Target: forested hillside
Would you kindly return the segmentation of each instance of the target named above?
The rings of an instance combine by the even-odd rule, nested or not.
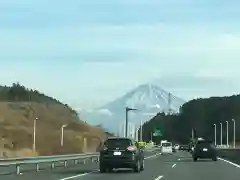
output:
[[[105,133],[101,127],[97,127],[91,126],[80,120],[77,112],[65,104],[53,98],[47,96],[35,90],[28,89],[20,84],[16,83],[10,87],[6,86],[0,86],[0,156],[5,156],[9,157],[16,156],[47,155],[70,153],[78,153],[86,151],[96,151],[101,142],[110,134]],[[33,123],[36,118],[38,119],[36,123],[36,151],[32,152],[33,142]],[[62,125],[67,125],[64,129],[64,145],[61,147],[61,129]],[[83,139],[87,138],[87,147],[83,148]]]
[[[183,143],[188,141],[191,136],[192,128],[195,132],[195,135],[203,137],[209,139],[214,140],[214,128],[213,124],[217,124],[217,139],[220,144],[220,122],[224,123],[223,124],[223,143],[226,143],[226,121],[229,121],[229,143],[231,143],[233,139],[233,117],[236,121],[236,140],[240,142],[240,95],[236,95],[228,97],[213,97],[205,99],[200,99],[192,100],[184,104],[181,109],[180,114],[174,115],[167,115],[160,113],[148,122],[144,124],[143,131],[143,135],[145,139],[150,140],[151,136],[150,135],[152,131],[156,128],[160,128],[163,132],[163,137],[153,137],[153,140],[158,141],[161,139],[167,139]]]
[[[34,102],[38,103],[55,104],[60,104],[65,106],[75,114],[77,114],[77,112],[75,111],[70,107],[66,104],[64,104],[56,99],[48,96],[36,90],[26,88],[26,87],[18,83],[13,83],[12,86],[0,86],[0,101],[7,102]]]

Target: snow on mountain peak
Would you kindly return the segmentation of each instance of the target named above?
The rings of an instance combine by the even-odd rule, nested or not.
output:
[[[163,111],[167,110],[169,106],[169,103],[172,107],[170,108],[174,110],[174,111],[178,111],[179,107],[184,103],[184,101],[170,94],[166,91],[155,85],[151,84],[144,84],[139,86],[135,89],[131,91],[117,101],[119,104],[121,100],[121,102],[124,107],[127,106],[132,108],[147,109],[157,108],[162,110]],[[112,101],[111,106],[117,103]]]
[[[129,115],[129,119],[137,124],[139,124],[140,119],[149,119],[151,114],[151,118],[159,112],[168,112],[170,107],[171,111],[176,113],[179,112],[179,108],[185,103],[185,101],[173,95],[156,85],[152,84],[143,84],[132,90],[121,97],[99,108],[95,109],[95,114],[94,112],[85,114],[85,119],[89,119],[94,124],[98,124],[105,123],[102,125],[111,130],[117,130],[120,123],[125,120],[125,107],[135,108],[139,110],[135,112],[135,116],[132,111]],[[149,116],[143,114],[149,114]]]

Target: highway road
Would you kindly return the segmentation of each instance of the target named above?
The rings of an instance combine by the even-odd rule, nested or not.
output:
[[[9,180],[51,180],[105,180],[109,179],[114,180],[158,180],[162,179],[167,180],[224,180],[240,180],[240,166],[238,166],[222,160],[219,160],[216,162],[209,160],[198,160],[197,162],[193,162],[191,157],[188,152],[178,152],[172,155],[158,155],[159,152],[155,151],[153,152],[147,152],[146,155],[145,166],[145,170],[139,173],[132,172],[131,170],[124,170],[108,173],[103,174],[98,172],[98,163],[91,163],[84,165],[75,166],[67,168],[58,168],[54,170],[42,171],[37,173],[33,172],[26,172],[19,176],[13,175],[15,174],[0,176],[0,179]]]

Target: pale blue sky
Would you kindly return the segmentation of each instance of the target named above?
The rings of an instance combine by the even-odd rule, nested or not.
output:
[[[80,0],[9,0],[0,2],[0,78],[1,84],[10,84],[17,81],[29,87],[36,88],[69,104],[75,108],[92,108],[103,104],[121,95],[140,84],[161,78],[159,85],[187,100],[196,96],[229,95],[240,91],[239,77],[240,55],[240,1],[236,0],[185,0],[91,0],[84,1]]]

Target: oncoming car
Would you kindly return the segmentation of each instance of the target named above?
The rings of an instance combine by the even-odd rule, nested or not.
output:
[[[163,144],[162,142],[162,146],[161,150],[162,154],[172,154],[173,152],[172,147],[173,149],[172,144],[171,142],[164,142]]]
[[[132,168],[135,172],[139,172],[144,170],[144,155],[143,151],[139,147],[138,143],[134,141],[129,138],[125,138],[113,137],[112,138],[108,138],[104,143],[103,149],[100,152],[100,156],[99,160],[100,160],[99,164],[101,173],[108,171],[111,171],[116,168]]]

